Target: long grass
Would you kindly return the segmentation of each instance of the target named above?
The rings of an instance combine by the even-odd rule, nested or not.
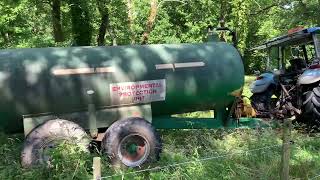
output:
[[[114,176],[108,179],[217,179],[279,179],[281,152],[281,134],[279,130],[267,129],[240,129],[236,130],[164,130],[160,131],[164,143],[160,161],[143,168],[164,167],[161,169],[153,169],[153,171],[129,174],[139,169],[129,169],[123,170],[112,168],[105,157],[102,161],[103,166],[102,168],[103,176]],[[81,152],[70,145],[59,146],[54,152],[52,165],[50,168],[42,167],[31,169],[23,169],[20,164],[20,151],[22,146],[23,138],[21,135],[7,135],[1,134],[0,139],[1,143],[0,148],[0,179],[88,179],[92,178],[92,158],[98,154],[90,154]],[[291,147],[290,175],[292,179],[308,179],[320,173],[320,138],[317,134],[309,135],[293,131],[292,135],[294,143]],[[275,145],[280,145],[268,149],[249,151],[256,149]],[[205,157],[218,157],[213,159],[205,161],[199,161]],[[189,162],[185,164],[174,166],[176,163]]]

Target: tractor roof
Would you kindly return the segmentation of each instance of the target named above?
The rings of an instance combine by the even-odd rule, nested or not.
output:
[[[257,50],[266,49],[272,47],[288,46],[291,45],[307,44],[311,42],[312,42],[312,34],[320,34],[320,27],[312,27],[310,28],[299,28],[293,29],[288,31],[288,34],[274,38],[266,42],[259,46],[253,48],[250,50]]]

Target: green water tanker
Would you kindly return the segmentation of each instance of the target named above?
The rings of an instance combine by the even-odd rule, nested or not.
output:
[[[27,49],[9,49],[0,51],[0,127],[6,131],[24,131],[26,139],[22,153],[22,164],[28,166],[44,162],[48,159],[40,152],[44,152],[61,140],[70,140],[86,149],[92,139],[102,142],[102,150],[111,157],[112,163],[135,167],[158,158],[161,147],[161,142],[154,128],[205,128],[222,127],[236,122],[229,119],[236,97],[241,94],[244,81],[244,71],[243,64],[240,54],[234,46],[224,42],[206,42],[208,43],[140,45],[104,47],[35,48]],[[171,117],[175,114],[206,110],[214,110],[213,118],[192,119]]]

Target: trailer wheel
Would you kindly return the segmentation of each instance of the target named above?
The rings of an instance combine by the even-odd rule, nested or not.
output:
[[[112,164],[116,166],[137,167],[151,162],[158,161],[162,146],[160,137],[150,123],[142,118],[133,117],[126,119],[117,121],[110,126],[107,130],[105,135],[102,141],[102,148],[104,152],[108,155],[110,159]]]
[[[50,166],[50,156],[48,153],[50,150],[60,143],[66,143],[74,144],[78,146],[80,150],[87,151],[89,146],[90,140],[85,131],[77,124],[73,122],[65,120],[59,119],[54,120],[50,120],[39,126],[32,131],[26,138],[21,155],[21,162],[23,167],[30,167],[36,165],[46,165]]]

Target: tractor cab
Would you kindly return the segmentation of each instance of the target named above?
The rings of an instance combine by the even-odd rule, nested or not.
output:
[[[288,34],[278,37],[272,39],[268,41],[257,47],[250,49],[256,51],[263,51],[267,54],[266,63],[266,71],[269,72],[283,73],[297,73],[303,69],[308,67],[317,61],[320,57],[320,27],[307,28],[307,29],[299,27],[300,28],[295,28],[288,31]]]

